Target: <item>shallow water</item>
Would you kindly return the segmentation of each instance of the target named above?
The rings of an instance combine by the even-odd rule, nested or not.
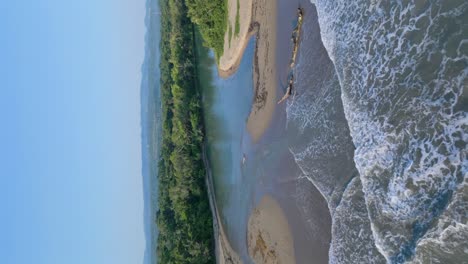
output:
[[[233,248],[238,252],[245,263],[251,263],[247,250],[246,239],[249,214],[258,201],[266,194],[273,196],[284,210],[294,236],[296,260],[300,263],[306,263],[312,259],[322,264],[328,260],[328,246],[330,239],[330,219],[327,206],[317,189],[308,181],[301,177],[301,172],[290,151],[286,127],[286,117],[284,105],[276,108],[273,120],[265,134],[257,143],[253,144],[246,129],[246,121],[250,111],[253,97],[252,66],[255,44],[252,38],[245,52],[238,71],[231,77],[225,80],[218,77],[211,52],[201,63],[204,110],[210,162],[212,167],[216,193],[222,221]],[[295,9],[291,8],[290,19],[295,17]],[[307,211],[303,210],[299,200],[307,205]],[[246,159],[245,163],[241,163],[244,155]],[[292,28],[286,33],[291,35]],[[302,186],[299,190],[298,185]]]
[[[302,3],[305,15],[302,35],[297,64],[293,71],[295,78],[295,94],[287,103],[286,111],[287,115],[287,128],[289,140],[290,150],[302,172],[300,177],[317,187],[327,202],[332,218],[332,234],[329,252],[329,263],[383,263],[383,259],[376,249],[372,234],[358,173],[354,163],[354,147],[345,115],[341,98],[341,87],[334,67],[321,40],[320,31],[315,7],[309,3]],[[310,201],[298,199],[304,213],[308,217],[321,217],[310,212]],[[297,192],[303,194],[303,185],[297,185]]]
[[[200,61],[199,69],[201,74],[200,79],[202,89],[203,105],[207,142],[207,152],[212,172],[216,197],[222,223],[233,248],[246,258],[245,235],[253,185],[253,177],[246,177],[242,163],[243,155],[250,156],[250,139],[246,129],[246,124],[253,98],[253,88],[252,67],[255,44],[253,38],[246,48],[244,56],[236,73],[227,79],[223,79],[218,76],[213,54],[202,47],[198,48]]]

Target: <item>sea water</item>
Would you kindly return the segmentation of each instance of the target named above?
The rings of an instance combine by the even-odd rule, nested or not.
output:
[[[442,1],[374,1],[316,0],[321,38],[331,64],[324,64],[322,71],[329,76],[321,80],[316,91],[298,90],[295,99],[288,102],[288,124],[297,133],[309,132],[320,136],[311,138],[310,143],[304,146],[292,145],[291,150],[306,177],[317,186],[329,203],[333,221],[333,237],[329,256],[332,263],[357,263],[365,258],[365,263],[404,263],[466,263],[468,259],[468,164],[467,157],[468,127],[467,81],[468,69],[468,2],[460,0]],[[347,130],[355,148],[353,158],[357,171],[343,171],[341,178],[328,178],[326,173],[341,164],[331,165],[321,158],[332,158],[345,152],[336,141],[346,142]],[[348,128],[338,127],[320,112],[326,111],[329,116],[340,109],[327,107],[336,97],[340,95]],[[313,63],[299,59],[297,69],[299,76],[301,64]],[[309,100],[322,100],[312,106]]]
[[[330,59],[321,39],[316,9],[311,5],[303,5],[305,16],[297,64],[293,71],[295,78],[293,97],[288,100],[286,109],[287,117],[287,132],[289,139],[289,148],[303,174],[299,177],[307,180],[319,190],[327,202],[332,221],[332,231],[330,247],[328,257],[330,263],[385,263],[384,259],[377,249],[373,238],[359,175],[354,162],[354,147],[345,115],[341,98],[341,87],[333,63]],[[297,189],[298,197],[297,202],[307,218],[324,218],[310,212],[311,201],[305,198],[307,189],[302,181],[298,181]],[[312,221],[308,229],[316,230]],[[312,236],[316,235],[318,231],[313,231]]]

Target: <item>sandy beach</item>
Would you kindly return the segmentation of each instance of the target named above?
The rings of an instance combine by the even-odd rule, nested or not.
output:
[[[292,234],[286,217],[278,203],[270,195],[265,195],[257,206],[252,212],[249,218],[247,239],[249,254],[255,263],[263,263],[267,264],[280,263],[296,263],[294,252],[294,246]]]
[[[268,127],[272,118],[276,103],[277,98],[276,91],[278,83],[276,76],[276,18],[277,14],[276,1],[260,0],[239,0],[240,31],[238,36],[232,33],[231,41],[229,41],[229,27],[235,28],[235,24],[237,12],[237,0],[228,0],[228,10],[229,16],[228,29],[225,35],[224,53],[219,62],[218,69],[220,76],[227,78],[237,70],[241,58],[251,36],[256,34],[256,48],[254,62],[254,99],[250,115],[248,119],[247,126],[254,142],[258,141]]]
[[[300,2],[257,0],[239,0],[240,32],[237,37],[232,33],[230,43],[228,30],[225,36],[225,51],[217,65],[218,75],[225,79],[237,72],[242,58],[251,37],[256,37],[253,59],[253,99],[246,125],[248,134],[252,137],[253,147],[260,151],[248,154],[246,165],[253,161],[254,165],[244,172],[249,177],[259,177],[254,193],[260,194],[259,200],[254,198],[251,207],[245,212],[245,230],[242,224],[235,224],[237,233],[232,232],[232,224],[223,228],[218,208],[214,208],[217,261],[221,263],[273,263],[307,263],[313,259],[313,263],[327,263],[330,237],[330,227],[331,223],[328,208],[320,193],[312,186],[299,195],[301,201],[297,201],[297,180],[300,172],[291,154],[283,144],[280,149],[274,149],[280,145],[278,140],[271,142],[273,138],[286,139],[284,112],[276,111],[278,99],[284,95],[279,81],[289,70],[292,51],[291,35],[293,28],[290,22],[297,19],[297,8]],[[237,0],[228,0],[229,14],[229,26],[234,30],[237,12]],[[233,195],[240,192],[242,197],[248,196],[246,187],[245,191],[233,191]],[[278,191],[274,196],[264,191],[271,188]],[[257,175],[257,171],[264,171],[266,176]],[[227,213],[223,210],[223,217],[231,217]],[[301,185],[306,185],[311,183],[301,181]],[[278,110],[285,109],[283,104]],[[281,15],[276,11],[282,10]],[[244,221],[237,219],[232,221]],[[241,179],[242,184],[246,181]]]
[[[233,74],[238,68],[245,49],[251,36],[256,32],[250,29],[250,24],[252,20],[252,8],[254,0],[228,0],[228,26],[224,38],[224,52],[219,61],[218,68],[218,72],[221,77],[226,78]],[[235,28],[237,12],[237,7],[238,1],[239,1],[239,33],[235,35]],[[230,28],[232,33],[231,37],[230,39],[229,32]]]

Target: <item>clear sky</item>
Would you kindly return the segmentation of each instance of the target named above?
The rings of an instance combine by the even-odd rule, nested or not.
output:
[[[144,254],[143,203],[141,167],[140,102],[139,93],[144,47],[144,0],[27,0],[23,1],[0,1],[0,192],[0,263],[73,264],[142,263]]]

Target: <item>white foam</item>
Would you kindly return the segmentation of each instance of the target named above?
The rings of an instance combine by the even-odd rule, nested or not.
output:
[[[467,150],[456,146],[456,141],[468,143],[468,113],[454,113],[454,107],[467,83],[468,69],[456,68],[458,63],[468,63],[467,54],[462,53],[462,47],[468,40],[460,39],[455,54],[446,46],[447,42],[439,35],[447,18],[462,19],[467,13],[468,3],[441,8],[434,5],[424,10],[417,10],[415,5],[396,1],[388,11],[382,2],[374,1],[369,5],[363,1],[334,1],[316,0],[323,42],[337,70],[342,91],[342,98],[353,141],[356,147],[355,160],[363,185],[367,205],[370,210],[373,234],[380,252],[388,259],[401,253],[402,247],[413,239],[413,233],[406,226],[416,223],[424,225],[432,221],[433,213],[439,202],[438,197],[457,188],[460,177],[467,178]],[[430,62],[422,72],[421,68],[423,60],[432,60],[440,62],[429,74]],[[450,40],[463,37],[461,29]],[[420,25],[426,18],[428,26]],[[389,220],[394,224],[390,227],[386,224]]]

